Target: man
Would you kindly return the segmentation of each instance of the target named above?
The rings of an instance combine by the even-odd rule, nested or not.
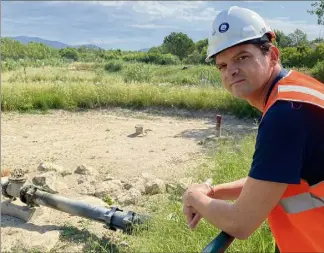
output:
[[[267,218],[277,246],[281,252],[324,252],[324,85],[315,79],[296,71],[287,71],[281,67],[279,50],[272,44],[275,35],[260,16],[251,10],[234,6],[218,15],[213,22],[211,35],[209,40],[207,61],[214,60],[220,72],[224,86],[233,96],[244,99],[263,113],[258,132],[252,165],[247,177],[240,180],[211,187],[205,184],[196,184],[189,186],[183,197],[184,212],[190,228],[195,228],[202,216],[218,228],[238,239],[247,239]],[[235,200],[232,204],[225,200]]]

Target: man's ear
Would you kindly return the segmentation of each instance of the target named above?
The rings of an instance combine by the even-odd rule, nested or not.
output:
[[[278,48],[275,46],[273,44],[270,48],[270,54],[271,60],[271,64],[274,66],[280,62],[280,52]]]

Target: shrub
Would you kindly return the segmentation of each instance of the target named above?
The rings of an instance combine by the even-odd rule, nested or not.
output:
[[[188,55],[188,56],[185,60],[184,62],[190,64],[198,64],[203,62],[204,60],[204,56],[197,51],[194,51],[192,54]]]
[[[79,59],[79,55],[76,49],[74,48],[63,48],[65,49],[61,49],[60,48],[59,53],[62,58],[64,58],[76,61]]]
[[[151,81],[152,77],[152,70],[150,66],[148,65],[145,66],[144,64],[133,64],[127,66],[123,74],[124,81],[127,82],[147,82]]]
[[[175,65],[180,63],[180,61],[178,57],[171,54],[152,53],[138,52],[136,53],[128,53],[123,55],[122,58],[125,61],[139,62],[156,64],[161,65]]]
[[[311,72],[313,77],[324,83],[324,61],[320,61],[322,62],[319,62],[313,67]]]
[[[106,63],[104,67],[105,70],[109,72],[117,72],[121,70],[122,70],[123,66],[121,62],[116,61],[112,61],[107,63]]]

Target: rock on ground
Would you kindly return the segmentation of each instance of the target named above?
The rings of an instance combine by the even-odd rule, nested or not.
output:
[[[53,163],[47,162],[43,162],[37,167],[38,171],[48,172],[49,171],[54,171],[59,173],[63,173],[61,172],[65,171],[63,167],[59,165]]]
[[[150,195],[164,193],[165,191],[165,184],[163,180],[159,179],[151,179],[153,180],[149,180],[145,185],[145,193]]]
[[[95,169],[93,167],[85,165],[86,164],[81,164],[83,165],[78,166],[76,170],[73,172],[77,174],[88,175],[92,175],[96,174],[95,171]]]
[[[58,179],[59,176],[58,176],[56,172],[52,171],[49,171],[33,177],[32,182],[35,186],[38,186],[42,188],[43,190],[53,194],[61,192],[67,189],[68,187],[66,184],[59,180]]]

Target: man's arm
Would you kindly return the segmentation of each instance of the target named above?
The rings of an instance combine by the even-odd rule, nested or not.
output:
[[[224,200],[236,200],[239,196],[247,179],[247,177],[240,179],[232,182],[220,184],[213,187],[213,189],[212,198]]]
[[[197,212],[208,220],[217,227],[237,238],[244,239],[248,237],[266,218],[279,201],[288,184],[296,184],[300,183],[302,166],[307,156],[307,139],[308,133],[310,130],[306,118],[307,113],[302,106],[297,109],[293,109],[290,102],[281,101],[274,104],[269,110],[261,122],[256,142],[256,147],[250,171],[241,191],[239,182],[235,187],[230,183],[219,191],[219,195],[225,199],[239,195],[235,203],[228,203],[223,200],[214,199],[194,189],[194,187],[188,189],[187,194],[184,198],[184,203],[186,207],[192,206],[192,209],[186,208],[185,212]],[[186,216],[190,219],[189,215]],[[217,188],[215,192],[217,194]]]
[[[200,215],[217,227],[238,239],[246,239],[259,227],[279,201],[287,186],[287,184],[258,180],[248,177],[241,193],[235,203],[229,203],[223,200],[213,199],[198,191],[191,192],[188,188],[188,205],[193,207]]]

